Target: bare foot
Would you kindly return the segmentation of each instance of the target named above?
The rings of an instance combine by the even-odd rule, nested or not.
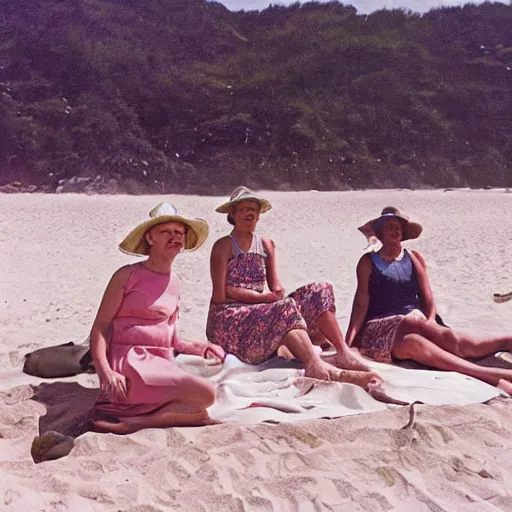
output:
[[[500,379],[497,386],[500,389],[506,392],[510,395],[512,396],[512,382],[508,381],[504,379]]]
[[[369,367],[363,359],[357,354],[350,349],[348,349],[342,352],[337,352],[332,360],[332,364],[338,368],[347,370],[366,371],[370,371]]]
[[[105,420],[93,420],[92,423],[92,431],[100,433],[111,433],[119,435],[126,435],[137,431],[138,429],[133,426],[125,422],[112,422]]]
[[[326,381],[333,381],[349,383],[357,385],[367,390],[372,386],[376,386],[383,381],[375,372],[365,371],[342,370],[330,364],[323,361],[315,362],[305,368],[305,376]]]
[[[126,418],[119,422],[115,422],[107,420],[99,419],[92,422],[92,430],[102,433],[112,433],[122,435],[133,433],[146,428],[164,428],[194,426],[205,426],[218,424],[222,422],[211,419],[206,410],[201,412],[188,414],[172,412],[166,412],[165,407],[151,414]]]
[[[381,387],[383,382],[379,375],[374,372],[368,371],[342,370],[337,370],[340,372],[341,382],[349,383],[357,385],[363,388],[367,391],[371,391],[377,389]]]

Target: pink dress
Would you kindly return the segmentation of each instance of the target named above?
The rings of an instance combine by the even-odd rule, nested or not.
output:
[[[128,400],[120,402],[112,401],[102,394],[94,406],[95,415],[121,417],[136,416],[153,412],[166,404],[179,401],[185,396],[187,380],[195,378],[178,367],[174,357],[173,343],[177,335],[176,323],[179,311],[181,283],[176,273],[162,274],[149,270],[141,263],[132,264],[132,274],[125,286],[122,304],[112,323],[111,339],[108,348],[108,360],[113,370],[126,376],[128,384]]]

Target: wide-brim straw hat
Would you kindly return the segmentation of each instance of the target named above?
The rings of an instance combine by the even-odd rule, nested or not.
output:
[[[264,213],[270,210],[272,207],[269,201],[257,195],[246,187],[242,186],[235,189],[232,193],[229,200],[216,208],[216,212],[222,213],[229,214],[232,207],[239,202],[244,201],[256,201],[260,206],[260,213]]]
[[[387,220],[393,218],[398,220],[402,223],[403,229],[403,240],[415,239],[419,237],[423,229],[422,225],[416,222],[410,221],[408,217],[402,213],[395,207],[390,206],[383,209],[380,216],[369,221],[357,229],[369,240],[374,237],[378,238],[377,231],[380,225]]]
[[[150,229],[157,225],[169,222],[179,222],[186,226],[187,230],[183,250],[186,251],[192,251],[196,250],[203,244],[207,237],[209,232],[208,224],[205,220],[197,218],[189,218],[179,215],[177,209],[170,203],[163,202],[159,204],[149,212],[150,219],[136,226],[124,239],[119,245],[119,249],[123,252],[128,254],[141,256],[148,255],[150,247],[145,236]]]

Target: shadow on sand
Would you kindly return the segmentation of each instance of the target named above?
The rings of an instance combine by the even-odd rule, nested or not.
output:
[[[53,383],[43,383],[33,388],[34,394],[32,399],[46,406],[46,414],[39,419],[39,436],[34,438],[31,449],[31,454],[35,464],[48,460],[54,460],[69,454],[73,448],[75,439],[86,432],[91,430],[91,410],[101,390],[95,388],[86,388],[75,382],[57,382]]]

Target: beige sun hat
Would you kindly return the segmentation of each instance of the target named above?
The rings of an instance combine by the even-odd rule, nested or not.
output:
[[[207,222],[205,220],[197,218],[191,219],[179,215],[175,206],[169,203],[161,202],[149,212],[150,219],[140,224],[129,233],[119,245],[119,249],[123,252],[127,254],[144,256],[149,254],[149,245],[146,240],[145,235],[149,229],[159,224],[170,222],[178,222],[184,224],[187,228],[187,232],[184,247],[184,251],[193,251],[199,248],[207,238],[209,230]]]
[[[269,201],[259,196],[258,196],[246,187],[240,186],[235,189],[232,193],[229,200],[220,206],[216,208],[216,212],[222,213],[229,214],[232,206],[239,202],[244,201],[255,201],[259,203],[260,207],[260,213],[264,213],[270,210],[272,207]]]
[[[376,231],[385,221],[391,218],[395,218],[402,222],[403,228],[403,240],[415,239],[419,237],[423,229],[420,223],[411,222],[408,217],[400,212],[396,207],[388,206],[383,209],[380,216],[369,221],[357,229],[369,240],[372,238],[378,238]]]

